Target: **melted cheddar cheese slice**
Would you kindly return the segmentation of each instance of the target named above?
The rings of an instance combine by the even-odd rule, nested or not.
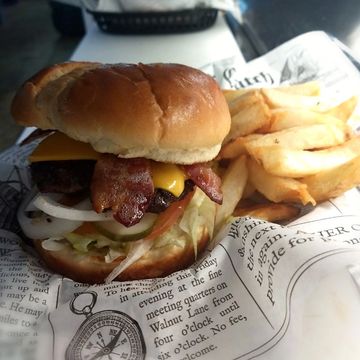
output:
[[[161,163],[157,162],[153,162],[151,168],[151,172],[154,185],[155,188],[160,188],[168,191],[177,197],[180,196],[184,189],[184,183],[186,179],[185,175],[177,165],[173,164]]]
[[[30,162],[52,161],[73,160],[97,160],[101,155],[93,149],[90,144],[85,143],[72,139],[60,132],[56,132],[44,139],[37,147],[29,157]],[[180,196],[184,189],[185,175],[177,165],[156,162],[152,162],[151,168],[151,172],[155,189],[156,188],[160,188],[168,191],[177,197]]]
[[[64,134],[59,132],[55,132],[43,140],[37,147],[29,157],[30,162],[52,161],[69,160],[95,160],[99,158],[100,154],[93,149],[90,144],[82,142],[72,139]]]

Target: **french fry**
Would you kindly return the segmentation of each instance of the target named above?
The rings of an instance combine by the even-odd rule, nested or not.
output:
[[[319,82],[315,81],[309,81],[309,82],[287,86],[283,86],[276,88],[277,90],[288,93],[296,95],[311,96],[319,96],[320,94],[320,90],[321,90]]]
[[[231,128],[229,133],[225,140],[225,143],[233,139],[250,134],[270,123],[270,111],[259,91],[250,91],[229,104],[230,112],[232,116]]]
[[[325,111],[325,114],[329,115],[344,121],[345,122],[348,120],[354,111],[356,107],[358,102],[358,98],[357,96],[353,96],[340,104]]]
[[[266,102],[271,109],[280,108],[297,108],[311,110],[324,113],[335,117],[345,121],[349,118],[355,109],[358,101],[357,96],[354,96],[334,107],[330,107],[329,103],[325,101],[319,96],[308,96],[290,93],[279,90],[279,88],[270,88],[266,89],[262,89],[261,92],[264,97]]]
[[[338,126],[339,128],[343,127],[345,128],[346,126],[342,120],[335,117],[331,115],[324,113],[320,113],[306,109],[284,108],[277,109],[271,109],[271,124],[268,130],[270,133],[294,127],[299,126],[303,126],[319,124],[332,124]]]
[[[295,94],[288,93],[279,90],[275,88],[269,88],[265,89],[262,89],[261,92],[270,108],[304,108],[317,111],[326,110],[326,108],[321,108],[321,99],[316,96],[307,96]]]
[[[239,137],[231,141],[224,145],[223,146],[218,156],[218,159],[232,159],[237,157],[241,155],[247,154],[247,151],[245,145],[248,142],[261,137],[263,136],[259,134],[251,134],[243,137]]]
[[[275,176],[267,172],[257,163],[253,159],[249,159],[248,162],[249,179],[256,189],[268,199],[276,203],[283,202],[293,202],[305,205],[309,203],[315,205],[315,201],[311,196],[307,190],[307,186],[299,181],[289,178]]]
[[[320,84],[316,81],[309,81],[309,82],[287,86],[282,86],[275,88],[278,90],[287,93],[299,95],[310,96],[320,96]],[[227,101],[229,102],[243,95],[247,92],[254,90],[258,90],[260,89],[243,88],[241,89],[223,89],[222,91]]]
[[[281,204],[267,203],[265,204],[259,204],[244,208],[238,207],[234,210],[233,216],[249,216],[263,220],[272,222],[276,222],[289,220],[294,218],[300,213],[300,209],[294,206],[287,204]]]
[[[226,220],[230,216],[231,216],[237,204],[241,198],[247,182],[248,174],[246,162],[246,156],[241,156],[233,161],[226,170],[226,171],[222,179],[222,183],[223,201],[222,205],[218,205],[216,215],[215,224],[215,228],[218,229]]]
[[[263,98],[259,90],[248,90],[228,103],[231,116],[235,116],[238,112],[257,104],[257,103],[263,99]]]
[[[301,182],[307,185],[309,192],[316,201],[319,202],[336,197],[360,183],[360,155],[354,159],[344,164],[329,170],[323,171],[311,176],[301,179]]]
[[[253,196],[256,191],[256,189],[254,185],[248,180],[244,189],[241,200],[246,200]]]
[[[258,148],[269,146],[278,146],[301,150],[324,148],[341,144],[345,142],[347,135],[345,130],[344,132],[344,126],[338,127],[332,124],[317,124],[313,125],[294,127],[258,137],[254,139],[244,142],[244,146],[251,155]]]
[[[218,212],[217,225],[229,215],[229,210],[239,198],[239,192],[241,200],[237,205],[233,215],[247,215],[256,216],[272,221],[277,221],[297,215],[298,208],[285,204],[290,202],[315,205],[317,201],[321,201],[337,196],[360,183],[360,137],[356,137],[353,127],[359,129],[360,117],[353,113],[358,103],[358,96],[353,96],[335,106],[328,99],[321,96],[320,84],[316,81],[297,85],[258,89],[223,90],[228,103],[232,119],[231,129],[216,160],[221,161],[224,177],[227,183],[224,188],[227,200],[225,206]],[[234,191],[236,163],[247,156],[248,180],[240,176],[240,190]],[[256,190],[273,203],[253,206],[243,204],[245,200],[251,200]],[[228,169],[222,166],[231,163]]]
[[[268,172],[274,175],[288,177],[298,178],[316,174],[318,172],[328,170],[334,168],[352,160],[360,154],[360,137],[356,137],[341,145],[335,146],[327,149],[315,151],[297,150],[275,146],[259,147],[252,150],[251,154],[264,168]]]
[[[244,88],[242,89],[235,89],[237,90],[231,89],[223,89],[222,91],[228,103],[237,98],[243,95],[247,92],[251,91],[252,90],[248,88]]]
[[[349,123],[350,121],[354,124],[358,124],[356,125],[360,124],[360,114],[352,114],[352,116],[348,119]]]

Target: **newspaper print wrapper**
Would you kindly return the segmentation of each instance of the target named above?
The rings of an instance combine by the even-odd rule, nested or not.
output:
[[[211,249],[190,268],[173,274],[165,278],[92,286],[75,282],[48,271],[29,244],[21,238],[21,231],[16,221],[16,210],[22,197],[29,190],[29,180],[24,158],[33,144],[22,147],[15,145],[1,155],[0,184],[0,325],[1,359],[217,359],[299,359],[336,358],[357,359],[360,349],[358,334],[360,323],[359,269],[360,257],[360,195],[355,188],[340,197],[319,205],[291,223],[283,226],[246,217],[238,218],[221,231],[215,240],[217,245]],[[326,87],[329,97],[339,97],[342,92],[360,83],[359,76],[353,65],[324,33],[316,32],[298,37],[247,65],[238,67],[236,59],[228,59],[208,66],[205,70],[217,78],[222,86],[232,87],[276,85],[318,78]],[[331,57],[331,63],[324,60]]]

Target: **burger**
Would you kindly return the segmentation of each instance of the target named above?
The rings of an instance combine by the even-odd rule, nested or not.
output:
[[[46,68],[24,83],[15,96],[11,110],[16,123],[26,126],[35,126],[43,137],[29,156],[29,162],[33,187],[18,209],[18,221],[25,235],[32,240],[37,251],[49,268],[76,281],[92,283],[162,277],[189,266],[205,248],[212,235],[216,205],[222,202],[220,179],[211,168],[211,160],[218,154],[222,142],[230,129],[230,116],[226,101],[215,80],[199,70],[178,64],[105,64],[86,62],[68,62]]]

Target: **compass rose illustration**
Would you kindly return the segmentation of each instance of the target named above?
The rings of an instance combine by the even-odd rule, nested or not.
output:
[[[146,350],[145,344],[142,332],[137,322],[125,313],[115,310],[105,310],[94,313],[91,313],[97,299],[97,293],[90,291],[75,294],[70,304],[70,308],[73,313],[77,315],[84,315],[86,318],[80,326],[70,343],[66,351],[65,360],[94,360],[98,359],[117,360],[141,360],[145,358]],[[84,305],[85,299],[90,300]]]

